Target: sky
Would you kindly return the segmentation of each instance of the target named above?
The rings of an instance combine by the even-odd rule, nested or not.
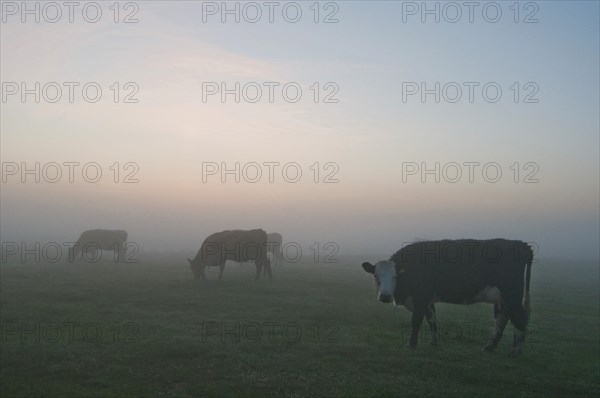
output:
[[[299,242],[303,247],[335,241],[341,253],[377,255],[384,259],[412,239],[473,238],[506,238],[535,242],[541,256],[598,260],[600,219],[599,162],[599,2],[591,1],[491,2],[476,2],[471,21],[463,2],[428,2],[425,7],[439,10],[439,21],[423,10],[423,2],[361,1],[274,3],[272,23],[265,2],[227,2],[228,10],[239,10],[239,22],[217,2],[183,1],[120,2],[116,17],[113,2],[98,2],[102,12],[95,24],[95,7],[81,1],[70,22],[64,5],[59,18],[56,9],[39,2],[39,23],[16,2],[2,1],[0,72],[2,82],[1,123],[2,188],[0,198],[2,241],[74,241],[84,229],[126,229],[143,251],[196,251],[205,237],[219,230],[261,228],[282,233],[285,241]],[[223,88],[234,91],[238,82],[240,101],[207,90]],[[93,82],[86,98],[94,98],[96,86],[103,92],[95,104],[85,100],[81,87]],[[31,93],[21,98],[21,88],[34,89],[40,81],[40,102]],[[65,162],[76,162],[72,183]],[[63,177],[51,183],[58,163]],[[74,84],[72,103],[66,81]],[[259,86],[263,97],[253,103]],[[294,103],[297,86],[303,93]],[[269,101],[269,87],[273,87],[273,101]],[[439,102],[434,101],[437,81]]]

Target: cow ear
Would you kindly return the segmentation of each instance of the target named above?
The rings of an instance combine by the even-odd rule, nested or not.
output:
[[[362,265],[363,269],[368,273],[374,274],[375,266],[368,262],[364,262]]]

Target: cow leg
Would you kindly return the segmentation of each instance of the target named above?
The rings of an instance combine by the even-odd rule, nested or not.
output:
[[[526,330],[524,329],[519,329],[515,328],[513,340],[513,345],[511,353],[511,355],[516,357],[517,356],[521,355],[522,351],[522,345],[525,339]]]
[[[265,265],[263,265],[263,271],[262,276],[264,277],[268,276],[270,280],[271,278],[272,280],[272,274],[270,264],[268,267],[265,263]]]
[[[527,322],[527,316],[525,311],[522,305],[518,305],[513,314],[511,321],[515,328],[514,332],[513,345],[511,353],[514,356],[519,356],[522,352],[522,345],[525,339],[526,328]]]
[[[427,321],[429,325],[431,334],[431,338],[430,345],[437,345],[437,339],[438,341],[436,318],[435,309],[434,304],[430,304],[427,308],[425,315]]]
[[[264,263],[265,270],[268,276],[270,282],[271,280],[272,282],[272,272],[270,264],[270,262],[267,258],[265,265]]]
[[[497,346],[502,336],[505,327],[508,321],[508,317],[503,313],[499,305],[495,304],[494,307],[495,324],[496,322],[495,332],[494,336],[491,337],[490,341],[482,350],[489,352],[493,352]]]
[[[258,261],[255,261],[256,268],[256,272],[255,281],[256,281],[260,278],[262,270],[262,263]]]
[[[71,252],[69,254],[69,262],[74,262],[81,252],[81,248],[78,242],[71,248]]]
[[[124,259],[124,251],[122,246],[119,246],[117,250],[115,250],[116,260],[116,262],[122,262]]]
[[[223,276],[224,268],[225,264],[221,264],[220,266],[219,264],[219,280],[221,280]]]
[[[272,264],[276,266],[277,266],[278,261],[277,256],[275,252],[271,252],[272,254],[272,260],[273,258]]]
[[[86,252],[90,257],[91,258],[95,260],[97,259],[97,255],[98,251],[96,247],[91,247],[86,250]]]
[[[424,310],[420,305],[415,305],[414,312],[413,310],[411,324],[412,322],[412,329],[409,344],[409,348],[415,349],[418,342],[418,338],[420,327],[422,323],[426,308]]]

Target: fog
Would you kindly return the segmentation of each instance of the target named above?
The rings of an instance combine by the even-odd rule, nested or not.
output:
[[[261,228],[282,233],[286,242],[296,242],[303,247],[334,242],[342,254],[388,257],[406,242],[421,239],[502,237],[536,243],[538,256],[598,260],[599,225],[598,48],[597,4],[586,4],[596,12],[566,3],[545,3],[539,24],[514,24],[507,18],[498,23],[423,24],[418,21],[397,24],[401,5],[383,3],[371,8],[364,2],[344,3],[336,24],[317,24],[305,19],[298,23],[224,23],[203,14],[201,4],[144,2],[135,24],[117,24],[105,19],[96,24],[3,23],[1,64],[4,84],[1,119],[2,143],[1,241],[7,242],[73,242],[87,228],[125,229],[143,252],[195,252],[208,234],[227,229]],[[480,98],[448,101],[449,91],[427,96],[407,95],[407,89],[435,87],[435,82],[458,82],[467,94],[466,82],[495,82],[503,91],[502,101],[492,102]],[[71,103],[63,82],[96,82],[103,90],[103,98],[94,104],[83,100],[78,88]],[[17,88],[33,89],[37,83],[55,82],[64,89],[60,101],[47,101],[53,86],[36,102],[33,94],[6,94]],[[296,81],[304,94],[298,102],[286,101],[278,87]],[[274,101],[268,101],[266,81],[278,83]],[[213,95],[211,90],[234,89],[239,82],[238,94]],[[265,96],[255,103],[248,100],[259,86]],[[117,104],[113,99],[115,81],[121,91]],[[134,92],[137,102],[125,103],[123,97]],[[534,87],[536,102],[523,102]],[[520,96],[515,102],[515,81],[519,83]]]
[[[244,229],[261,228],[282,233],[286,242],[296,242],[306,250],[315,242],[322,246],[329,242],[336,243],[340,254],[366,254],[386,258],[405,244],[416,239],[469,238],[481,239],[499,237],[524,240],[538,246],[538,256],[577,259],[598,259],[598,216],[566,207],[561,211],[552,212],[549,205],[540,206],[536,200],[513,201],[510,197],[496,211],[491,204],[486,204],[477,199],[464,198],[464,203],[449,203],[450,196],[443,197],[443,187],[421,198],[424,203],[412,203],[411,198],[403,198],[402,191],[407,189],[386,190],[382,187],[364,192],[343,192],[341,183],[320,192],[309,186],[305,190],[313,193],[314,198],[296,199],[294,194],[261,192],[259,187],[241,185],[231,192],[229,200],[212,199],[209,194],[165,200],[137,193],[138,185],[104,193],[101,189],[62,188],[69,193],[67,200],[59,187],[38,185],[30,190],[5,186],[2,195],[2,242],[74,242],[83,230],[99,228],[128,230],[130,242],[136,243],[142,252],[179,252],[196,251],[208,234],[226,229]],[[455,201],[464,197],[456,192]]]

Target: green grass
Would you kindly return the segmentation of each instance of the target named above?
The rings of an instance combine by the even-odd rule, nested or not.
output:
[[[481,353],[480,348],[485,344],[484,329],[493,322],[491,306],[482,304],[470,306],[438,305],[438,320],[445,334],[437,347],[427,345],[427,333],[415,351],[406,348],[407,335],[401,331],[410,323],[409,312],[376,302],[372,278],[361,270],[361,258],[336,265],[290,265],[274,269],[274,282],[254,282],[252,265],[227,264],[224,280],[216,282],[216,270],[209,271],[209,281],[195,281],[183,261],[176,259],[170,264],[1,264],[0,269],[0,320],[3,328],[0,343],[0,395],[4,397],[148,397],[242,396],[279,397],[332,396],[454,396],[477,395],[498,396],[595,396],[600,389],[599,298],[597,264],[535,263],[532,280],[532,322],[523,356],[511,359],[512,326],[508,326],[496,354]],[[75,333],[53,342],[55,324],[66,334],[68,321],[88,326],[88,339],[84,339],[79,326],[73,329]],[[248,335],[225,335],[223,342],[219,333],[207,335],[207,327],[223,324],[232,331],[237,323]],[[30,330],[36,324],[43,328],[31,335],[18,335],[23,321]],[[262,338],[256,342],[256,324],[261,326]],[[102,336],[93,341],[93,331],[102,330]],[[288,326],[287,336],[280,327],[272,324]]]

